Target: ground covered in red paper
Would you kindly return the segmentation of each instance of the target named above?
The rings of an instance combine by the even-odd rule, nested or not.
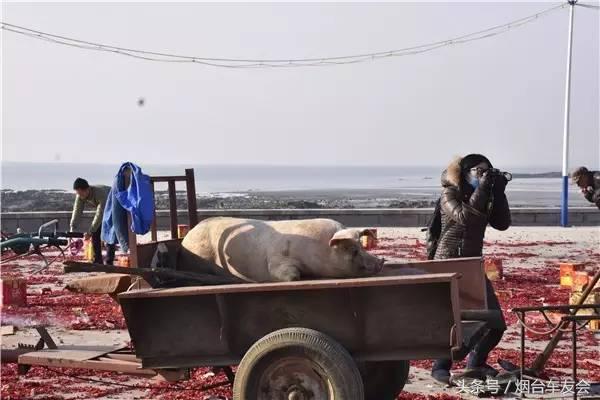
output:
[[[515,307],[568,303],[569,289],[559,287],[559,261],[568,260],[586,263],[590,269],[596,267],[600,256],[598,249],[582,246],[572,237],[568,239],[516,240],[491,238],[486,241],[486,256],[502,258],[504,266],[504,279],[493,282],[509,328],[501,344],[490,356],[490,363],[498,368],[497,359],[503,359],[519,364],[519,331],[516,316],[509,310]],[[198,390],[226,380],[223,374],[214,375],[208,368],[192,370],[192,379],[174,384],[164,383],[112,373],[86,370],[33,368],[24,376],[18,376],[16,364],[4,364],[1,369],[2,382],[0,394],[3,399],[76,399],[110,398],[117,399],[190,399],[231,398],[231,389],[227,386],[202,391]],[[71,293],[61,288],[72,277],[63,274],[57,264],[37,274],[31,272],[43,265],[34,255],[25,259],[2,264],[2,278],[17,277],[25,279],[28,285],[27,306],[3,306],[2,311],[2,325],[12,324],[25,330],[39,324],[57,326],[73,331],[111,331],[125,328],[125,324],[118,304],[107,295],[84,295]],[[391,230],[381,230],[378,246],[372,253],[390,260],[409,261],[426,259],[423,236],[415,230]],[[454,390],[437,387],[427,376],[432,361],[413,361],[411,372],[411,381],[399,399],[423,400],[430,399],[448,400],[462,398]],[[589,330],[581,330],[578,342],[579,376],[589,381],[600,381],[600,369],[593,361],[600,360],[600,345],[597,337]],[[545,373],[547,377],[565,377],[569,375],[571,366],[570,338],[567,334],[549,361]],[[527,334],[526,361],[530,364],[549,337]],[[542,316],[532,314],[528,319],[528,324],[540,330],[548,328]],[[462,368],[465,363],[457,363],[455,368]]]

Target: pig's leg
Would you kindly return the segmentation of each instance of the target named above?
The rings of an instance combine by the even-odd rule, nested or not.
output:
[[[301,265],[299,261],[291,258],[283,257],[275,257],[270,259],[268,265],[269,273],[273,281],[280,281],[284,282],[295,281],[300,280],[300,269]]]

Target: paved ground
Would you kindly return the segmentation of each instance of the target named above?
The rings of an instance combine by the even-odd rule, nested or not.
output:
[[[585,262],[589,271],[597,269],[600,263],[600,228],[511,228],[508,232],[487,231],[485,256],[502,258],[505,269],[505,279],[494,284],[502,304],[509,327],[500,346],[490,357],[490,363],[495,366],[499,358],[518,362],[518,324],[509,309],[517,305],[529,305],[565,303],[568,299],[569,291],[558,287],[558,261],[570,261]],[[38,338],[32,326],[40,323],[53,325],[49,330],[59,344],[126,344],[129,339],[117,304],[107,296],[75,295],[61,290],[66,283],[81,274],[62,275],[58,264],[40,274],[32,275],[32,271],[43,265],[36,258],[30,258],[21,262],[2,263],[2,277],[17,276],[27,278],[29,307],[4,307],[2,311],[2,325],[12,324],[20,327],[15,335],[2,337],[2,349],[15,347],[19,342],[34,344]],[[152,398],[171,399],[206,398],[196,392],[179,388],[194,389],[221,377],[214,377],[205,369],[195,372],[193,380],[170,388],[176,390],[164,390],[164,386],[143,379],[126,377],[108,373],[96,374],[87,371],[63,369],[58,372],[35,367],[26,376],[17,377],[15,365],[2,365],[2,384],[0,394],[5,399],[29,398],[38,399],[102,398],[121,399],[143,399]],[[374,252],[392,260],[414,261],[424,257],[424,234],[417,229],[379,229],[380,245]],[[435,383],[429,376],[430,361],[413,362],[408,385],[400,398],[477,398],[460,392],[457,388],[445,388]],[[599,337],[590,332],[584,332],[578,345],[580,364],[579,376],[588,380],[600,381],[600,368],[593,362],[600,359]],[[570,340],[563,340],[550,362],[546,371],[547,377],[558,379],[567,377],[570,365]],[[529,359],[546,344],[547,337],[529,337],[527,350]],[[106,383],[90,382],[89,379],[133,385],[137,388],[112,386]],[[213,395],[230,396],[229,390],[214,390]],[[87,381],[70,377],[75,375]]]

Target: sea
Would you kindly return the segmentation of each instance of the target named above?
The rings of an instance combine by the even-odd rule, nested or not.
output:
[[[315,196],[325,196],[334,194],[339,197],[363,196],[367,193],[374,197],[397,197],[402,200],[417,199],[433,199],[439,195],[441,166],[279,166],[257,165],[141,165],[143,171],[150,175],[184,175],[184,168],[194,168],[197,194],[204,196],[244,196],[258,192],[297,194],[300,198],[309,193]],[[1,178],[0,187],[4,190],[70,190],[75,177],[83,177],[93,184],[111,184],[120,165],[51,162],[44,163],[10,162],[1,162]],[[508,185],[507,192],[511,205],[522,207],[551,207],[560,205],[561,191],[561,178],[516,178]],[[573,206],[589,206],[575,186],[569,188],[569,203]],[[531,174],[558,170],[538,167],[516,167],[510,172]],[[157,190],[163,189],[158,185]]]

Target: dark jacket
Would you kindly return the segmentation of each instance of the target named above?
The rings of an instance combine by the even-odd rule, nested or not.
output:
[[[600,210],[600,171],[589,171],[592,175],[592,191],[584,193],[584,196],[589,202],[594,203]]]
[[[474,190],[463,178],[460,163],[462,159],[458,158],[451,163],[442,175],[442,192],[440,201],[441,211],[441,231],[434,259],[443,259],[461,257],[472,257],[481,256],[485,231],[488,223],[494,228],[500,230],[507,230],[511,223],[511,217],[507,199],[503,191],[493,190],[484,190],[481,186]]]

